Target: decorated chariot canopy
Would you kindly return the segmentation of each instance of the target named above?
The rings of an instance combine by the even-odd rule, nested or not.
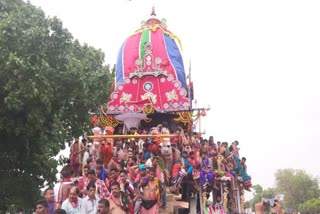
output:
[[[120,49],[118,56],[116,67],[116,86],[114,91],[111,95],[110,100],[107,105],[107,113],[115,114],[119,113],[142,112],[145,107],[151,105],[156,112],[166,112],[190,110],[190,101],[188,97],[188,92],[185,71],[181,51],[181,46],[179,38],[167,29],[165,20],[161,21],[157,18],[153,7],[151,16],[147,21],[142,23],[142,27],[126,39]]]

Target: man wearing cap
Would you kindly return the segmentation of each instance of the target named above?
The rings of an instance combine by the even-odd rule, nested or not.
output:
[[[137,175],[134,183],[138,184],[143,178],[147,177],[147,171],[146,173],[147,166],[144,164],[140,164],[138,167],[138,173]]]

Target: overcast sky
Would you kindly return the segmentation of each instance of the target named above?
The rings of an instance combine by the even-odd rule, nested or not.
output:
[[[319,160],[320,144],[320,16],[320,1],[271,0],[265,1],[212,1],[200,0],[194,1],[160,0],[37,0],[31,0],[32,4],[39,6],[50,16],[57,16],[80,43],[86,43],[104,51],[106,55],[106,63],[115,64],[118,51],[123,41],[140,27],[141,21],[148,19],[153,5],[155,6],[157,18],[166,18],[169,30],[178,36],[182,43],[186,71],[191,58],[192,73],[197,101],[197,107],[206,107],[210,105],[211,109],[201,123],[208,136],[213,135],[216,141],[239,141],[240,155],[247,158],[248,172],[252,177],[253,184],[261,184],[264,188],[273,186],[275,170],[285,168],[304,169],[313,176],[320,176]]]

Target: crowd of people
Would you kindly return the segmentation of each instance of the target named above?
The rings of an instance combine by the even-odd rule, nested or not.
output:
[[[245,188],[250,191],[250,176],[247,175],[246,158],[239,156],[239,143],[235,140],[229,147],[227,142],[214,142],[212,135],[208,140],[195,133],[188,135],[180,126],[172,130],[164,123],[148,130],[139,130],[135,128],[130,129],[126,135],[131,135],[133,137],[113,138],[109,136],[115,134],[113,128],[107,127],[103,130],[96,126],[93,130],[94,135],[83,139],[75,138],[70,146],[70,155],[67,163],[61,171],[61,179],[56,188],[50,187],[44,191],[44,198],[36,203],[36,213],[41,214],[47,213],[88,214],[94,213],[111,214],[158,214],[160,208],[166,208],[167,204],[166,194],[169,190],[174,194],[181,194],[181,199],[188,201],[192,193],[197,193],[200,188],[207,193],[207,198],[213,190],[216,195],[212,204],[206,208],[212,212],[227,213],[230,206],[223,199],[221,186],[217,185],[218,177],[229,177],[232,188],[236,188],[237,177],[241,176]],[[173,133],[170,137],[161,137],[161,135]],[[141,134],[150,134],[150,137],[139,137]]]

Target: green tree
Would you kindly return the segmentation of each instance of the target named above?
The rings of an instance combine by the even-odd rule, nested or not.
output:
[[[297,210],[299,204],[300,204],[314,198],[319,198],[320,194],[319,187],[319,183],[318,179],[313,177],[305,172],[304,170],[284,169],[279,169],[275,174],[276,191],[280,194],[284,194],[284,203],[285,207],[290,208]]]
[[[261,201],[263,197],[264,198],[275,198],[276,194],[275,189],[273,188],[269,188],[264,190],[261,185],[254,185],[252,186],[254,193],[254,197],[249,201],[249,205],[252,209],[253,211],[255,208],[255,204]]]
[[[299,211],[303,213],[320,213],[320,199],[312,199],[310,200],[309,200],[299,205]]]
[[[65,145],[66,140],[74,136],[79,136],[86,132],[90,129],[90,119],[89,110],[98,111],[101,104],[105,102],[109,92],[108,89],[113,79],[112,70],[109,65],[105,66],[103,52],[87,45],[81,45],[63,26],[61,21],[55,17],[46,17],[43,11],[27,2],[20,0],[0,0],[0,142],[0,211],[6,211],[10,207],[30,207],[40,196],[39,189],[46,185],[51,185],[56,181],[57,162],[54,158]]]

